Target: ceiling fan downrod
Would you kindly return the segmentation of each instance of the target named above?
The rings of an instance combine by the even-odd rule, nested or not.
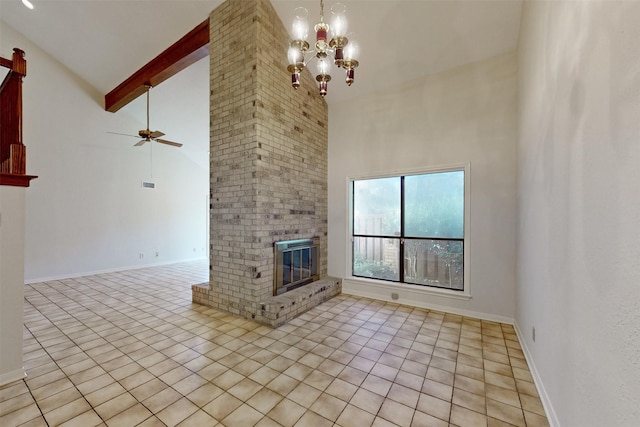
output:
[[[146,129],[148,130],[150,129],[149,124],[150,121],[149,116],[149,95],[150,89],[153,87],[149,84],[145,84],[146,90],[146,116],[147,120],[146,125]],[[149,135],[146,136],[147,140],[149,140]]]

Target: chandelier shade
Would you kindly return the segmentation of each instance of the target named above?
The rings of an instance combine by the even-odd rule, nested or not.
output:
[[[295,17],[292,26],[292,33],[293,37],[297,40],[305,40],[308,36],[308,30],[309,26],[308,21],[308,11],[303,7],[299,7],[294,10]]]
[[[328,83],[331,79],[331,61],[336,67],[345,69],[345,83],[350,86],[354,81],[355,69],[359,64],[357,58],[359,53],[358,45],[347,32],[349,27],[346,15],[346,5],[339,3],[334,4],[331,9],[330,23],[324,22],[324,0],[320,0],[320,21],[314,26],[315,42],[311,50],[311,44],[308,40],[309,27],[308,18],[308,12],[304,7],[299,7],[294,10],[294,18],[291,29],[293,40],[289,43],[288,56],[289,65],[287,69],[291,74],[292,85],[296,90],[300,85],[300,74],[310,61],[315,59],[317,71],[316,79],[320,95],[326,96],[328,88]]]

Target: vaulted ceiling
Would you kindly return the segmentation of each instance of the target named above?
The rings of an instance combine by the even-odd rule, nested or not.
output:
[[[517,48],[522,0],[340,0],[347,6],[350,31],[354,31],[361,47],[360,66],[356,71],[356,82],[349,89],[337,76],[331,83],[326,100],[330,105],[431,74],[513,50]],[[222,0],[31,0],[36,9],[28,11],[19,0],[1,0],[0,5],[0,19],[5,22],[59,61],[101,93],[106,94],[137,70],[208,17],[209,13],[220,4]],[[160,85],[152,93],[152,104],[156,120],[189,123],[184,117],[208,117],[208,85],[209,65],[207,59],[203,59]],[[295,7],[304,5],[309,11],[310,24],[314,23],[320,12],[319,0],[271,0],[284,24],[289,27]],[[139,118],[144,117],[144,96],[124,108]],[[325,16],[334,1],[327,0]],[[179,106],[181,102],[189,108]]]

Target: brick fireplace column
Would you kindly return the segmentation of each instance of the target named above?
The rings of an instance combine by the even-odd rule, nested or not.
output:
[[[210,175],[211,179],[210,232],[210,280],[208,289],[194,289],[194,301],[198,302],[248,318],[255,318],[263,302],[273,295],[273,274],[274,242],[283,240],[313,238],[319,242],[319,274],[326,277],[327,243],[327,157],[328,115],[326,102],[318,95],[315,80],[307,70],[302,76],[302,86],[297,90],[292,89],[287,68],[287,50],[289,37],[285,28],[268,0],[227,0],[210,14],[211,106]]]

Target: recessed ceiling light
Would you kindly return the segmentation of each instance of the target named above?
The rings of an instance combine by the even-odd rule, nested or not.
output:
[[[22,0],[23,5],[29,9],[34,9],[34,7],[32,3],[28,0]]]

